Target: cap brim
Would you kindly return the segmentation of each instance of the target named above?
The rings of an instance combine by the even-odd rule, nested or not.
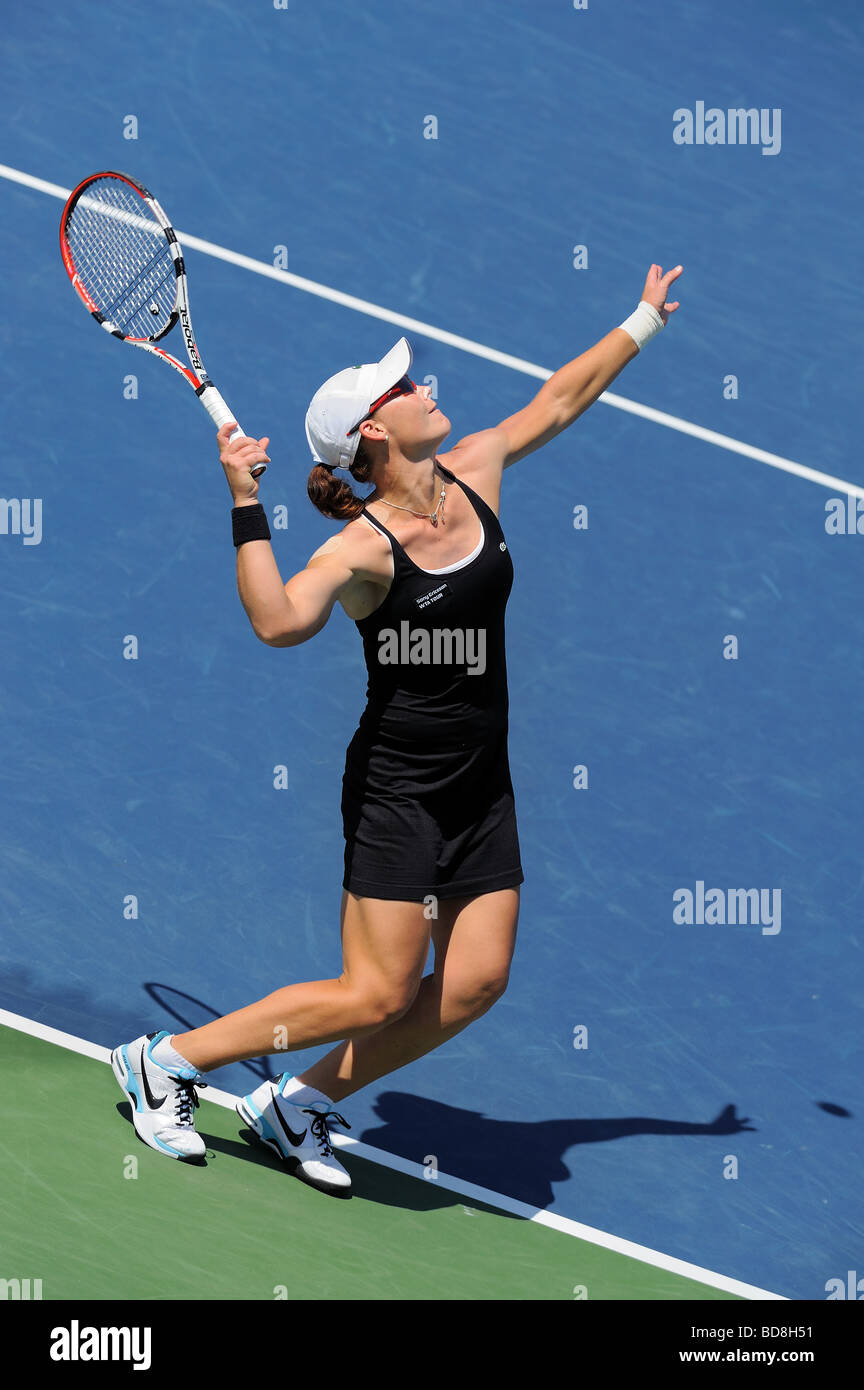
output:
[[[390,389],[400,378],[408,373],[413,360],[413,353],[407,339],[403,336],[378,363],[373,399]]]

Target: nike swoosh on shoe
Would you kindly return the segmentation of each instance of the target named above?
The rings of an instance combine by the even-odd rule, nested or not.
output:
[[[280,1124],[290,1143],[295,1146],[300,1146],[307,1133],[307,1129],[305,1129],[298,1135],[294,1133],[286,1123],[279,1110],[278,1106],[274,1100],[272,1108]]]
[[[146,1099],[149,1106],[153,1109],[157,1109],[162,1107],[168,1098],[167,1094],[158,1100],[154,1096],[150,1087],[145,1062],[145,1058],[146,1048],[142,1048],[141,1059],[141,1067],[142,1081]]]

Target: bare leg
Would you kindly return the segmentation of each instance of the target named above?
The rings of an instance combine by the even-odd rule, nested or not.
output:
[[[431,924],[423,915],[423,905],[357,897],[343,892],[341,925],[342,931],[343,973],[339,978],[286,986],[248,1006],[198,1028],[172,1037],[172,1046],[200,1071],[207,1071],[226,1064],[279,1051],[296,1050],[377,1030],[409,1008],[416,994],[429,947]]]
[[[376,1079],[419,1058],[460,1032],[467,1024],[487,1011],[505,989],[515,942],[519,905],[519,889],[509,889],[468,899],[446,900],[441,904],[443,914],[432,930],[435,947],[435,971],[423,979],[411,1008],[400,1017],[370,1035],[358,1036],[339,1045],[296,1078],[317,1089],[334,1101],[342,1100]]]

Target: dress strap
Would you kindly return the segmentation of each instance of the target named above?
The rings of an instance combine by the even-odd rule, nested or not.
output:
[[[395,554],[403,549],[398,541],[386,527],[369,512],[365,509],[365,504],[361,516],[388,539]]]
[[[484,529],[490,529],[494,532],[496,528],[500,530],[500,522],[496,514],[480,495],[463,480],[459,478],[448,469],[436,458],[437,465],[448,480],[457,484],[465,494],[472,505]]]

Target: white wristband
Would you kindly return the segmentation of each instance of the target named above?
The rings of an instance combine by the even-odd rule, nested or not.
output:
[[[663,328],[663,321],[658,311],[645,301],[640,301],[636,310],[619,326],[631,336],[640,350],[648,342]]]

